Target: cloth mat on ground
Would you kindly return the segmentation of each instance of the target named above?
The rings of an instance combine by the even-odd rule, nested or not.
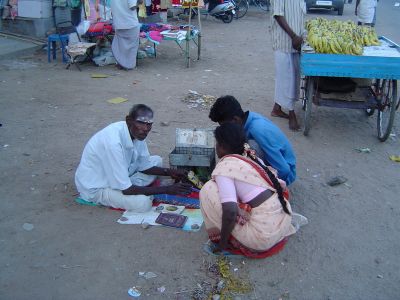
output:
[[[181,206],[185,206],[187,208],[199,209],[200,207],[200,203],[198,193],[193,192],[193,193],[185,197],[183,196],[174,195],[162,194],[154,195],[154,198],[153,203],[164,203]]]
[[[101,205],[93,202],[87,201],[81,198],[77,197],[75,200],[75,202],[82,205],[93,206],[106,207],[106,206]],[[124,210],[119,208],[108,207],[106,208],[112,209],[110,210],[124,211]]]
[[[132,213],[118,208],[114,208],[108,207],[109,209],[121,211],[125,211],[124,212],[117,222],[121,224],[138,224],[147,223],[151,225],[162,226],[159,224],[155,223],[155,219],[158,217],[159,213],[152,210],[148,212],[144,213]],[[186,231],[197,232],[200,230],[203,223],[203,218],[200,209],[186,209],[180,214],[187,216],[188,218],[182,230]],[[75,200],[76,203],[83,205],[104,207],[104,206],[91,202],[85,200],[78,197]],[[192,228],[195,223],[199,227]],[[122,217],[128,218],[126,220],[121,220]],[[156,206],[160,204],[161,203],[157,203]]]
[[[153,208],[151,211],[143,213],[133,213],[126,210],[122,215],[117,221],[120,224],[140,224],[147,223],[154,226],[163,226],[160,224],[154,222],[160,214]],[[200,230],[203,223],[203,218],[200,209],[186,209],[180,214],[188,217],[185,223],[183,228],[180,228],[185,231],[196,232]]]

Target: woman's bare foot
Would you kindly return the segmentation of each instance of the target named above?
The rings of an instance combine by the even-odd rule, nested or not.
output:
[[[273,108],[271,112],[271,116],[274,117],[278,117],[288,119],[289,117],[289,115],[287,113],[283,112],[281,106],[279,104],[275,103]]]
[[[294,111],[289,111],[289,128],[294,131],[299,131],[300,129],[300,127],[297,121],[297,119],[296,115]]]

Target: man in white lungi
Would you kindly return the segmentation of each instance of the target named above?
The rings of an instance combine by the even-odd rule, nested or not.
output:
[[[375,23],[376,13],[377,0],[357,0],[356,5],[355,11],[355,15],[358,17],[358,25],[366,25],[374,27]]]
[[[168,186],[148,186],[159,176],[170,176],[175,179],[182,179],[186,174],[181,171],[162,167],[162,158],[158,156],[150,156],[145,140],[152,127],[153,119],[153,112],[147,105],[137,104],[131,110],[125,121],[113,123],[98,132],[89,140],[84,149],[81,160],[75,175],[75,183],[82,199],[107,206],[139,212],[144,212],[150,210],[152,205],[152,194],[187,194],[191,192],[191,185],[182,183],[178,183]]]
[[[112,44],[112,52],[118,64],[118,67],[125,69],[133,69],[136,65],[136,60],[139,44],[140,25],[138,21],[137,10],[138,5],[144,1],[142,0],[113,0],[111,3],[111,10],[113,18],[113,26],[115,30],[115,35]]]
[[[275,61],[275,103],[270,116],[286,118],[289,119],[289,128],[298,131],[299,127],[294,109],[294,104],[299,98],[300,75],[299,62],[300,55],[299,52],[303,41],[304,25],[306,9],[304,0],[272,0],[271,6],[272,10],[272,22],[271,29],[273,46]],[[288,114],[283,111],[282,108],[289,110]]]

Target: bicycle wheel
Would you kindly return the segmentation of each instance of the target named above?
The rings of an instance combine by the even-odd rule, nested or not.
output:
[[[254,3],[261,9],[265,11],[269,11],[270,7],[270,0],[254,0]]]
[[[393,124],[396,110],[397,94],[397,80],[389,80],[383,79],[381,87],[381,95],[380,102],[378,108],[377,126],[378,132],[378,138],[382,143],[389,137]]]
[[[235,3],[236,1],[235,9],[236,13],[235,15],[236,19],[241,18],[247,13],[249,6],[249,4],[247,0],[236,0]]]

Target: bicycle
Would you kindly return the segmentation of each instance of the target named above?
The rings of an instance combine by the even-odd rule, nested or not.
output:
[[[270,9],[270,4],[271,6],[270,0],[253,0],[253,3],[259,7],[261,9],[265,11],[269,11]]]
[[[248,0],[230,0],[234,3],[235,7],[235,15],[236,19],[242,18],[247,12],[249,7],[249,3]]]

